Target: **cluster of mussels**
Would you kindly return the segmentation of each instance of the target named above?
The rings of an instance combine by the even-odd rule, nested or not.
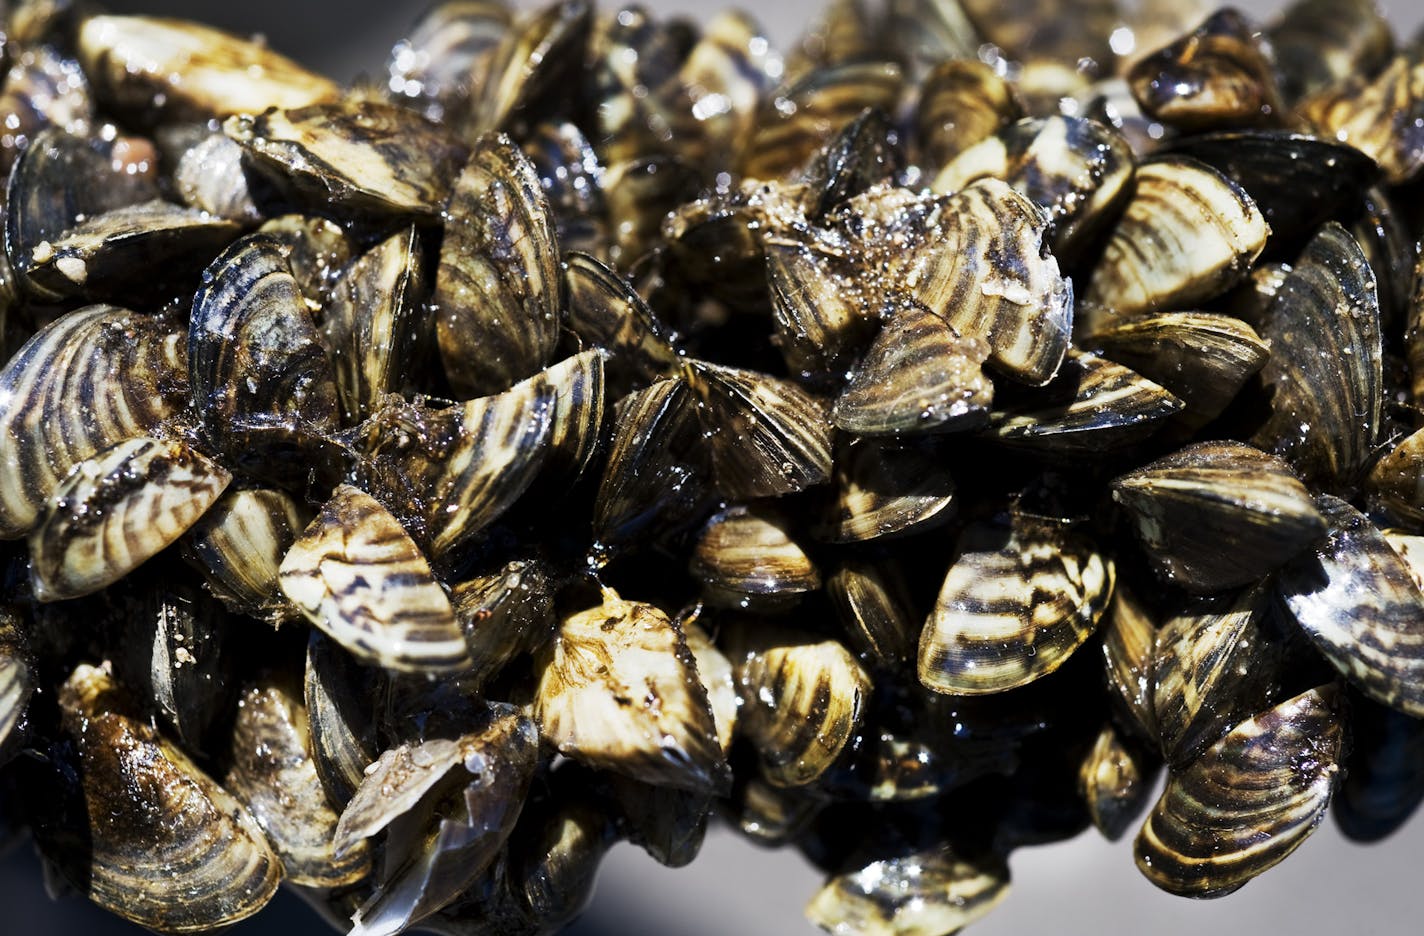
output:
[[[257,913],[284,879],[355,936],[389,936],[415,925],[458,936],[552,932],[580,912],[605,851],[626,839],[669,866],[693,860],[712,812],[761,843],[794,845],[830,876],[806,913],[833,932],[929,936],[972,923],[1006,894],[1010,851],[1095,827],[1115,839],[1145,811],[1159,769],[1167,778],[1135,841],[1139,869],[1173,894],[1223,895],[1287,857],[1332,809],[1349,836],[1376,839],[1400,825],[1424,795],[1424,282],[1417,260],[1424,147],[1424,41],[1400,47],[1369,0],[1301,0],[1270,27],[1184,3],[1101,0],[838,0],[784,57],[740,12],[695,24],[570,0],[522,17],[494,0],[440,3],[393,50],[385,83],[342,88],[253,42],[178,20],[103,15],[66,0],[18,3],[4,31],[0,161],[8,172],[0,292],[0,559],[0,829],[32,840],[54,880],[157,932],[206,931]]]

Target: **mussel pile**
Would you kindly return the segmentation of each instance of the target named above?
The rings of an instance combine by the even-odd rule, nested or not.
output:
[[[1195,898],[1227,894],[1289,856],[1330,812],[1361,841],[1389,835],[1424,798],[1424,41],[1398,43],[1370,0],[1300,0],[1271,25],[1166,0],[838,0],[783,54],[739,11],[695,23],[570,0],[524,14],[493,0],[440,2],[395,46],[381,80],[343,87],[254,42],[179,20],[106,15],[77,0],[15,3],[4,28],[0,163],[7,172],[0,281],[0,831],[34,845],[57,884],[163,934],[211,930],[257,913],[284,881],[354,936],[389,936],[415,926],[458,936],[555,932],[582,910],[604,853],[627,840],[670,867],[692,862],[714,816],[762,844],[794,846],[828,875],[806,915],[833,933],[942,935],[978,919],[1007,895],[1009,853],[1093,827],[1114,840],[1136,826],[1136,865],[1159,888]]]

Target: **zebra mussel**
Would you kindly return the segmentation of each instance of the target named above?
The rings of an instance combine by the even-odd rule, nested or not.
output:
[[[124,919],[164,934],[213,930],[256,914],[284,882],[353,936],[553,933],[580,914],[606,851],[625,840],[671,868],[694,862],[710,821],[798,850],[827,876],[806,917],[832,933],[941,935],[972,923],[1009,896],[1012,851],[1094,828],[1111,840],[1132,832],[1138,869],[1168,893],[1226,895],[1288,857],[1332,810],[1347,836],[1374,841],[1400,826],[1424,798],[1424,224],[1424,52],[1396,40],[1369,1],[1299,0],[1273,23],[1180,3],[836,0],[799,43],[778,51],[748,14],[724,12],[705,24],[568,0],[523,13],[499,0],[437,2],[394,47],[381,82],[344,87],[257,43],[193,23],[31,0],[9,6],[0,53],[0,164],[8,170],[0,274],[0,769],[0,813],[30,836],[56,880]]]

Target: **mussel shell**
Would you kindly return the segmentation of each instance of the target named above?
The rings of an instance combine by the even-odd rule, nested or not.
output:
[[[1275,120],[1280,109],[1270,55],[1257,30],[1241,13],[1228,7],[1209,16],[1195,30],[1167,46],[1137,61],[1127,75],[1135,96],[1145,113],[1170,125],[1187,130],[1213,129],[1265,123]]]
[[[993,396],[993,385],[979,366],[990,356],[990,344],[981,337],[961,337],[947,321],[916,302],[894,310],[836,400],[831,416],[839,429],[860,435],[898,435],[917,432],[954,431],[972,428],[986,419]]]
[[[700,37],[689,51],[679,70],[679,77],[691,99],[693,116],[699,121],[705,152],[703,163],[710,168],[730,164],[746,146],[754,129],[758,102],[772,91],[782,65],[781,57],[760,25],[746,12],[733,8],[717,13],[704,26]]]
[[[1099,231],[1129,193],[1135,160],[1127,140],[1114,129],[1094,120],[1074,117],[1058,116],[1043,118],[1027,118],[1002,128],[997,134],[966,150],[941,169],[933,184],[936,191],[953,194],[979,178],[999,178],[1044,210],[1053,226],[1050,242],[1063,260],[1076,257],[1090,237]]]
[[[333,888],[356,883],[370,872],[371,854],[364,840],[337,856],[333,843],[339,816],[331,809],[311,755],[307,715],[300,697],[292,692],[281,678],[266,677],[242,689],[232,730],[229,766],[223,780],[227,788],[246,805],[266,833],[282,863],[286,880],[303,886]]]
[[[702,584],[708,603],[730,607],[755,608],[781,607],[820,587],[821,579],[818,569],[794,539],[785,522],[773,514],[739,506],[718,513],[708,520],[699,535],[690,560],[690,574]]]
[[[853,558],[848,560],[826,580],[825,587],[847,638],[868,662],[893,671],[902,668],[916,653],[918,637],[906,586],[892,562]]]
[[[625,161],[609,166],[602,180],[612,240],[608,253],[611,262],[621,269],[629,268],[662,241],[662,227],[669,214],[682,204],[691,200],[701,191],[703,182],[695,168],[677,155],[659,155]]]
[[[816,635],[780,628],[761,621],[736,620],[722,630],[722,645],[732,664],[742,702],[738,731],[758,753],[763,776],[776,787],[802,787],[822,776],[850,742],[864,715],[872,687],[871,678],[840,642]]]
[[[155,431],[179,412],[187,397],[186,347],[182,334],[170,332],[162,321],[112,306],[97,305],[64,314],[33,337],[0,372],[0,435],[9,447],[9,457],[0,460],[0,536],[12,539],[31,531],[56,490],[74,466],[117,443]],[[80,407],[72,395],[74,387],[86,388]]]
[[[1302,119],[1318,133],[1354,147],[1378,163],[1386,181],[1395,187],[1412,181],[1424,167],[1424,59],[1406,52],[1397,56],[1377,76],[1354,75],[1303,100],[1297,107]]]
[[[3,85],[0,89],[0,112],[7,116],[6,132],[0,139],[0,172],[7,173],[21,152],[48,126],[55,126],[72,133],[80,132],[93,118],[93,108],[88,83],[78,63],[49,45],[28,45],[17,55],[6,49]]]
[[[1079,790],[1088,808],[1094,825],[1102,835],[1111,841],[1119,839],[1148,805],[1155,777],[1160,766],[1131,740],[1120,735],[1110,724],[1103,728],[1088,755],[1084,758],[1079,775]]]
[[[1116,566],[1079,533],[1052,521],[1021,516],[1008,525],[978,524],[969,527],[960,535],[952,562],[920,638],[918,665],[919,682],[933,691],[954,695],[979,695],[1021,687],[1056,670],[1092,635],[1111,598]]]
[[[1257,585],[1232,596],[1224,594],[1192,601],[1179,613],[1168,619],[1157,633],[1152,663],[1152,707],[1163,756],[1176,767],[1188,764],[1238,722],[1270,706],[1284,670],[1283,638],[1268,626],[1272,595],[1269,589]]]
[[[54,798],[39,816],[58,808],[71,812],[67,822],[51,826],[38,816],[37,838],[42,850],[72,885],[105,909],[142,926],[167,933],[199,932],[234,923],[259,911],[273,895],[281,879],[281,865],[252,815],[178,749],[132,712],[105,671],[82,664],[60,689],[60,708],[73,751],[52,769],[74,773],[51,780],[43,795]]]
[[[456,584],[451,590],[451,603],[468,645],[474,669],[461,678],[465,685],[477,688],[493,679],[516,658],[541,648],[553,634],[556,624],[553,611],[554,585],[551,569],[538,559],[512,560],[493,573],[479,575]]]
[[[697,622],[702,608],[694,605],[694,612],[680,615],[680,622],[690,651],[696,663],[699,679],[707,690],[709,702],[716,726],[717,738],[724,754],[730,754],[740,708],[740,701],[731,662],[716,646],[709,635]]]
[[[739,163],[740,174],[750,178],[768,180],[786,177],[800,169],[834,137],[868,108],[878,108],[886,112],[894,112],[903,87],[903,75],[899,65],[885,61],[861,61],[827,66],[805,75],[794,84],[764,101],[757,119],[757,129]]]
[[[1424,797],[1424,721],[1353,694],[1349,700],[1350,749],[1342,765],[1343,780],[1332,804],[1332,815],[1345,837],[1357,842],[1375,842],[1393,834],[1414,814]]]
[[[522,18],[506,31],[492,56],[476,113],[475,125],[482,131],[505,130],[538,117],[537,106],[543,97],[576,81],[574,74],[583,61],[593,21],[593,5],[585,0],[561,0]]]
[[[1175,894],[1200,898],[1228,894],[1290,855],[1322,821],[1339,778],[1339,764],[1343,743],[1343,721],[1337,711],[1337,690],[1327,687],[1304,693],[1236,726],[1193,764],[1173,775],[1135,842],[1138,867],[1155,885]]]
[[[1424,431],[1417,431],[1400,440],[1393,448],[1376,462],[1368,477],[1368,488],[1375,502],[1392,516],[1414,525],[1424,523]]]
[[[408,35],[393,46],[387,69],[391,94],[394,100],[417,106],[428,118],[454,123],[468,118],[467,112],[487,81],[494,51],[513,22],[513,11],[497,0],[458,0],[434,4],[414,23]]]
[[[398,516],[418,542],[428,545],[431,556],[437,559],[471,539],[506,510],[526,491],[548,453],[559,407],[554,384],[539,374],[504,392],[443,409],[433,409],[420,402],[408,403],[396,395],[387,396],[374,415],[353,431],[352,446],[360,455],[357,474],[362,484]],[[590,414],[569,412],[563,435],[576,451],[587,438],[579,418]]]
[[[280,562],[310,517],[293,497],[275,488],[227,490],[189,530],[183,548],[203,573],[210,588],[232,611],[277,622],[295,614],[279,590],[278,577]]]
[[[824,804],[804,787],[785,788],[773,785],[757,773],[738,776],[738,782],[726,807],[729,820],[733,822],[741,834],[757,844],[772,847],[789,844],[800,836]]]
[[[1304,96],[1352,76],[1373,74],[1386,64],[1394,46],[1393,30],[1375,0],[1295,0],[1266,32],[1276,60],[1282,94],[1288,102],[1295,102]]]
[[[302,614],[359,659],[402,672],[436,674],[462,671],[470,666],[469,651],[446,594],[434,578],[425,557],[397,521],[378,501],[353,486],[339,486],[314,520],[289,549],[279,569],[280,587]]]
[[[1165,150],[1209,164],[1239,185],[1257,205],[1270,226],[1274,240],[1296,243],[1314,234],[1324,222],[1349,215],[1358,205],[1362,194],[1379,178],[1378,166],[1359,150],[1332,140],[1286,130],[1254,129],[1192,135],[1164,143]],[[1273,256],[1278,256],[1275,241],[1266,250]]]
[[[969,860],[958,855],[950,844],[929,851],[875,861],[855,870],[832,877],[812,899],[804,911],[809,920],[829,932],[852,932],[875,936],[901,936],[953,932],[984,917],[1009,894],[1009,869],[1001,860]]]
[[[30,536],[31,584],[36,600],[53,601],[78,597],[110,585],[178,539],[222,493],[232,478],[229,471],[181,442],[139,437],[122,443],[78,464],[53,495],[48,509]]]
[[[564,926],[578,916],[593,895],[594,884],[602,858],[618,839],[619,830],[605,807],[590,796],[557,786],[546,799],[531,798],[510,838],[511,854],[507,872],[511,890],[517,893],[524,918],[545,932]],[[482,914],[485,921],[495,915]]]
[[[612,774],[607,781],[611,797],[620,813],[620,827],[629,842],[643,848],[658,864],[677,869],[688,865],[699,855],[705,836],[713,798],[706,794],[663,787]]]
[[[80,217],[89,218],[117,208],[157,198],[159,193],[153,179],[142,173],[129,174],[115,169],[117,142],[69,134],[56,127],[41,132],[17,160],[10,174],[6,200],[5,250],[21,284],[49,300],[56,297],[28,280],[27,272],[36,262],[33,254],[47,244],[74,226]]]
[[[581,339],[594,347],[606,350],[618,370],[630,370],[643,381],[653,381],[672,372],[678,360],[668,331],[629,282],[598,259],[583,253],[571,252],[565,256],[563,280],[568,297],[568,326]]]
[[[1170,156],[1153,159],[1138,167],[1134,192],[1111,235],[1086,289],[1086,299],[1126,314],[1187,308],[1221,294],[1242,280],[1264,248],[1270,228],[1258,206],[1241,187],[1211,167],[1183,157]]]
[[[274,240],[287,261],[305,303],[314,316],[320,314],[331,297],[333,285],[340,274],[359,253],[358,243],[336,222],[314,215],[284,214],[266,221],[258,228],[258,232]]]
[[[558,251],[552,213],[534,168],[513,141],[500,133],[482,136],[455,184],[448,206],[434,295],[440,351],[450,382],[460,394],[498,393],[548,364],[558,341],[561,315]]]
[[[54,301],[74,297],[109,298],[121,295],[137,283],[152,282],[157,270],[161,276],[173,276],[171,271],[188,269],[196,257],[199,264],[236,237],[240,229],[236,223],[196,210],[156,200],[117,208],[85,220],[33,248],[25,274],[29,284],[41,294]]]
[[[304,679],[304,699],[310,733],[312,758],[330,803],[342,810],[363,780],[366,768],[377,759],[375,720],[375,694],[376,671],[356,666],[355,659],[319,631],[312,631],[307,650]]]
[[[420,240],[414,226],[396,233],[357,258],[333,283],[331,295],[323,310],[321,330],[331,359],[343,414],[348,425],[371,415],[385,393],[401,390],[415,362],[421,338],[424,279]]]
[[[1152,668],[1157,631],[1157,625],[1149,608],[1138,598],[1133,589],[1120,580],[1115,589],[1102,630],[1102,646],[1105,681],[1116,712],[1120,713],[1121,720],[1140,738],[1154,745],[1158,745],[1159,735],[1153,703],[1155,680]]]
[[[14,739],[20,738],[29,701],[37,686],[38,678],[34,660],[28,650],[27,623],[17,608],[6,606],[0,609],[0,765],[8,759]]]
[[[1159,431],[1167,420],[1182,410],[1184,404],[1161,386],[1126,367],[1096,355],[1070,350],[1055,378],[1040,392],[1002,392],[989,415],[986,435],[1005,445],[1057,454],[1083,456],[1112,451],[1133,445]]]
[[[602,604],[563,618],[555,640],[541,655],[534,709],[543,737],[569,758],[662,786],[713,794],[729,786],[730,773],[723,755],[707,693],[678,622],[650,604],[625,600],[605,589]]]
[[[1231,316],[1197,312],[1150,314],[1117,322],[1086,337],[1082,343],[1160,385],[1184,403],[1176,418],[1186,428],[1199,429],[1221,414],[1249,379],[1263,367],[1270,353],[1268,344],[1247,324]]]
[[[626,396],[616,404],[613,436],[595,501],[593,529],[596,543],[606,548],[629,545],[651,532],[660,532],[687,520],[707,494],[710,483],[710,467],[697,447],[699,429],[693,392],[682,378],[667,378]]]
[[[925,78],[921,86],[915,116],[915,136],[921,163],[931,169],[947,166],[958,155],[997,133],[1005,126],[1023,117],[1022,107],[1010,83],[990,66],[972,58],[939,61]],[[931,4],[948,7],[953,4]]]
[[[816,532],[819,537],[834,543],[863,542],[922,532],[941,526],[954,516],[956,484],[935,448],[871,439],[842,444],[836,459],[834,499]]]
[[[576,251],[605,259],[610,238],[603,186],[603,168],[591,144],[577,125],[568,122],[556,123],[542,123],[533,130],[530,137],[521,141],[523,151],[539,177],[553,213],[557,241],[564,251]]]
[[[305,476],[315,468],[310,457],[339,426],[339,404],[332,366],[277,240],[256,233],[237,241],[212,262],[194,299],[189,329],[188,362],[196,414],[206,439],[234,465],[260,476],[282,481]]]
[[[1260,375],[1270,399],[1270,415],[1251,438],[1253,443],[1284,458],[1306,481],[1334,492],[1353,491],[1372,453],[1380,431],[1383,382],[1381,321],[1375,277],[1356,240],[1336,223],[1329,224],[1311,241],[1272,301],[1260,333],[1271,344],[1271,353]]]
[[[1379,531],[1365,516],[1340,499],[1322,495],[1317,502],[1330,531],[1313,551],[1285,567],[1276,583],[1294,618],[1329,662],[1371,698],[1415,717],[1424,717],[1424,595],[1413,579],[1410,568]]]
[[[687,365],[687,381],[698,401],[697,415],[703,427],[704,443],[710,450],[718,489],[730,498],[753,498],[791,493],[824,482],[830,478],[832,429],[825,404],[790,381],[753,371],[694,361]]]
[[[1207,593],[1250,583],[1272,572],[1325,533],[1325,519],[1306,489],[1282,460],[1237,442],[1206,442],[1196,444],[1112,481],[1113,498],[1129,512],[1135,533],[1160,576],[1193,592]]]
[[[454,740],[437,738],[387,751],[371,770],[342,815],[336,837],[338,852],[359,836],[387,827],[386,866],[374,893],[354,916],[352,933],[379,936],[397,933],[438,911],[474,883],[499,856],[519,817],[535,768],[539,740],[534,724],[514,707],[503,703],[486,703],[465,734]],[[413,788],[405,785],[410,778],[418,781]],[[396,790],[412,795],[391,797]]]
[[[849,368],[872,328],[873,319],[866,314],[864,293],[854,288],[842,269],[842,258],[826,251],[816,238],[764,238],[763,245],[767,280],[776,332],[774,341],[792,373],[814,380],[842,374]]]
[[[369,99],[245,113],[226,120],[223,132],[243,146],[249,165],[277,187],[282,194],[317,213],[338,218],[387,217],[433,217],[441,212],[467,150],[443,127],[406,108]]]
[[[109,105],[151,121],[160,113],[164,118],[201,120],[237,113],[259,114],[270,107],[293,108],[336,97],[338,85],[305,69],[258,42],[241,38],[191,21],[137,16],[90,16],[82,23],[78,37],[79,56],[98,96]]]
[[[808,192],[807,213],[811,219],[820,219],[837,206],[877,184],[898,178],[902,171],[903,158],[896,129],[889,112],[877,107],[868,107],[826,144],[820,155],[809,163],[804,172]]]
[[[1048,234],[1048,219],[1040,208],[1000,180],[982,179],[937,204],[939,221],[921,242],[890,257],[891,272],[901,289],[939,315],[961,336],[982,338],[990,344],[990,361],[1013,380],[1042,387],[1056,374],[1068,350],[1073,312],[1073,285],[1060,274],[1057,260],[1043,245]]]

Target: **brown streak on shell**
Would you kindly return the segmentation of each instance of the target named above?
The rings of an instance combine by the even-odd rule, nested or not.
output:
[[[462,671],[470,665],[468,650],[447,596],[433,577],[426,559],[393,516],[373,498],[353,486],[340,485],[314,521],[295,542],[280,565],[281,589],[309,620],[360,659],[398,671],[437,674]]]
[[[178,539],[221,494],[231,480],[231,472],[181,442],[139,437],[115,446],[78,465],[54,493],[49,508],[29,538],[32,589],[37,601],[53,601],[79,597],[109,586]]]

